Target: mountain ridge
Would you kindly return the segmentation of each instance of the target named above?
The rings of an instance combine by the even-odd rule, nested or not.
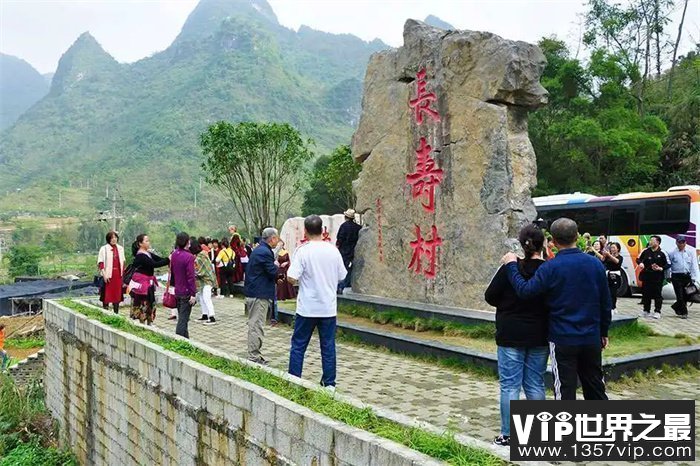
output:
[[[149,185],[156,192],[168,192],[174,201],[192,193],[185,185],[191,181],[192,172],[199,176],[200,153],[197,136],[210,124],[220,120],[285,121],[317,141],[317,152],[326,152],[349,139],[359,116],[363,74],[370,54],[388,47],[382,42],[367,42],[353,35],[337,35],[307,28],[297,32],[280,25],[266,0],[202,0],[188,17],[181,32],[166,50],[132,63],[119,63],[88,33],[82,33],[60,59],[49,93],[0,137],[0,192],[35,186],[67,186],[72,179],[90,174],[106,183],[120,182],[128,192]],[[154,217],[163,215],[161,207],[156,208],[146,199],[136,199],[133,207]],[[47,159],[57,168],[45,170]],[[173,205],[171,213],[182,210]]]

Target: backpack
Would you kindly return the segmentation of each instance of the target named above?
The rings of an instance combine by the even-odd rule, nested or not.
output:
[[[235,270],[235,262],[233,256],[230,256],[229,260],[223,263],[223,267],[222,267],[224,271],[231,272]],[[228,256],[228,253],[225,254]]]

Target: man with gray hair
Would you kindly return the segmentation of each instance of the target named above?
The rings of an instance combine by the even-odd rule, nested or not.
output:
[[[248,359],[257,363],[267,365],[268,363],[263,357],[260,351],[263,343],[264,333],[264,325],[268,310],[275,297],[275,285],[279,265],[274,256],[273,250],[279,241],[279,233],[275,228],[269,227],[262,231],[260,245],[252,251],[246,270],[244,289],[244,293],[246,297],[246,311],[248,315]]]
[[[548,336],[555,394],[555,399],[576,400],[577,378],[581,381],[584,398],[588,400],[607,400],[602,369],[602,350],[608,346],[608,331],[611,320],[611,301],[605,269],[600,260],[577,249],[578,229],[577,224],[569,218],[559,218],[551,226],[553,241],[558,250],[556,257],[541,266],[530,280],[525,280],[519,271],[515,254],[507,253],[502,260],[506,265],[510,282],[519,298],[527,299],[542,295],[549,310],[549,325]]]

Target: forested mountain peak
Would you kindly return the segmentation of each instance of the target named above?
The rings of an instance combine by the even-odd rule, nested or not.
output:
[[[185,41],[201,39],[215,35],[223,21],[230,18],[236,18],[266,23],[272,26],[279,26],[276,15],[266,0],[201,0],[188,17],[180,33],[174,43]]]
[[[106,52],[93,36],[88,32],[83,32],[60,59],[52,81],[51,94],[59,94],[76,85],[85,79],[92,80],[104,78],[119,68],[118,62]]]
[[[37,70],[25,61],[17,57],[0,53],[0,102],[0,130],[12,125],[20,115],[45,95],[48,91],[48,84]]]

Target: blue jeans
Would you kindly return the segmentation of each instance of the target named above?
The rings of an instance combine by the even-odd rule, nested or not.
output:
[[[295,318],[294,329],[291,341],[291,345],[289,367],[289,373],[301,378],[305,353],[314,330],[317,326],[319,335],[322,364],[322,373],[321,386],[335,386],[336,382],[336,351],[335,344],[336,322],[336,317],[320,318],[315,318],[305,317],[297,314]]]
[[[497,351],[498,359],[498,368],[500,387],[501,435],[510,436],[510,401],[519,399],[522,386],[528,400],[545,400],[545,394],[544,377],[549,351],[547,346],[526,348],[520,347],[505,347],[499,346]]]

